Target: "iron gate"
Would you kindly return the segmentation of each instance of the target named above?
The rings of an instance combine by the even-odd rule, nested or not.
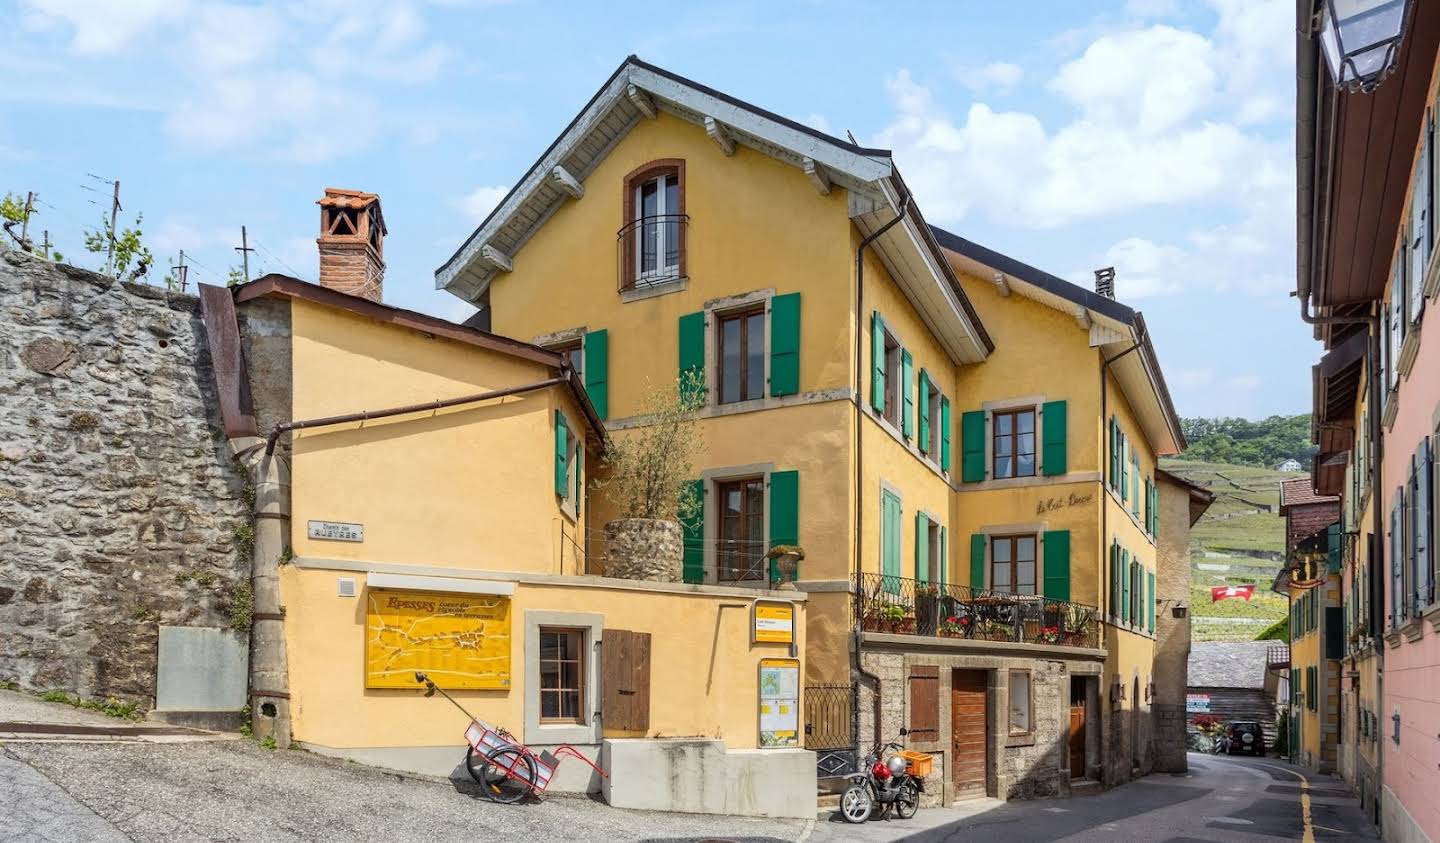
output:
[[[817,757],[817,776],[822,777],[835,776],[854,771],[858,763],[855,740],[852,731],[853,686],[847,683],[810,685],[805,687],[806,715],[806,748],[815,752]]]

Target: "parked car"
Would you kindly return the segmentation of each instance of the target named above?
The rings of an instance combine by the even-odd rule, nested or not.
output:
[[[1247,753],[1263,756],[1265,752],[1263,729],[1260,723],[1251,721],[1231,721],[1227,728],[1227,740],[1226,754]]]

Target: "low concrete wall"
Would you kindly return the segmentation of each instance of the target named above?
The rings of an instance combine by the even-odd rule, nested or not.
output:
[[[700,739],[608,739],[603,742],[601,766],[610,774],[603,782],[602,792],[606,802],[615,807],[662,811],[759,816],[813,818],[817,812],[815,753],[800,749],[726,749],[723,741]]]
[[[161,626],[159,630],[156,694],[156,710],[163,712],[215,712],[238,711],[246,705],[248,670],[248,639],[233,630],[205,627]]]

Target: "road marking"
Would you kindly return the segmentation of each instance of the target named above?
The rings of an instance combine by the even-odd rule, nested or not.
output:
[[[1302,843],[1315,843],[1314,826],[1312,822],[1311,805],[1308,779],[1302,774],[1296,771],[1260,762],[1256,762],[1261,766],[1287,773],[1294,775],[1300,780],[1300,800],[1302,812],[1303,830]]]

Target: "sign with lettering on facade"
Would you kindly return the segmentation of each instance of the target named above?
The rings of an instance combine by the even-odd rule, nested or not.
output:
[[[509,596],[371,588],[366,590],[365,643],[365,687],[370,688],[416,688],[415,671],[423,672],[444,689],[509,689],[511,680],[511,601]]]
[[[364,529],[363,524],[314,520],[308,520],[307,525],[308,537],[312,539],[354,542],[364,542]]]
[[[794,620],[795,608],[793,603],[782,601],[768,601],[758,600],[753,603],[752,612],[752,641],[756,643],[794,643]]]
[[[1211,700],[1209,694],[1187,694],[1186,699],[1186,709],[1187,713],[1209,713],[1211,710],[1210,704]]]

